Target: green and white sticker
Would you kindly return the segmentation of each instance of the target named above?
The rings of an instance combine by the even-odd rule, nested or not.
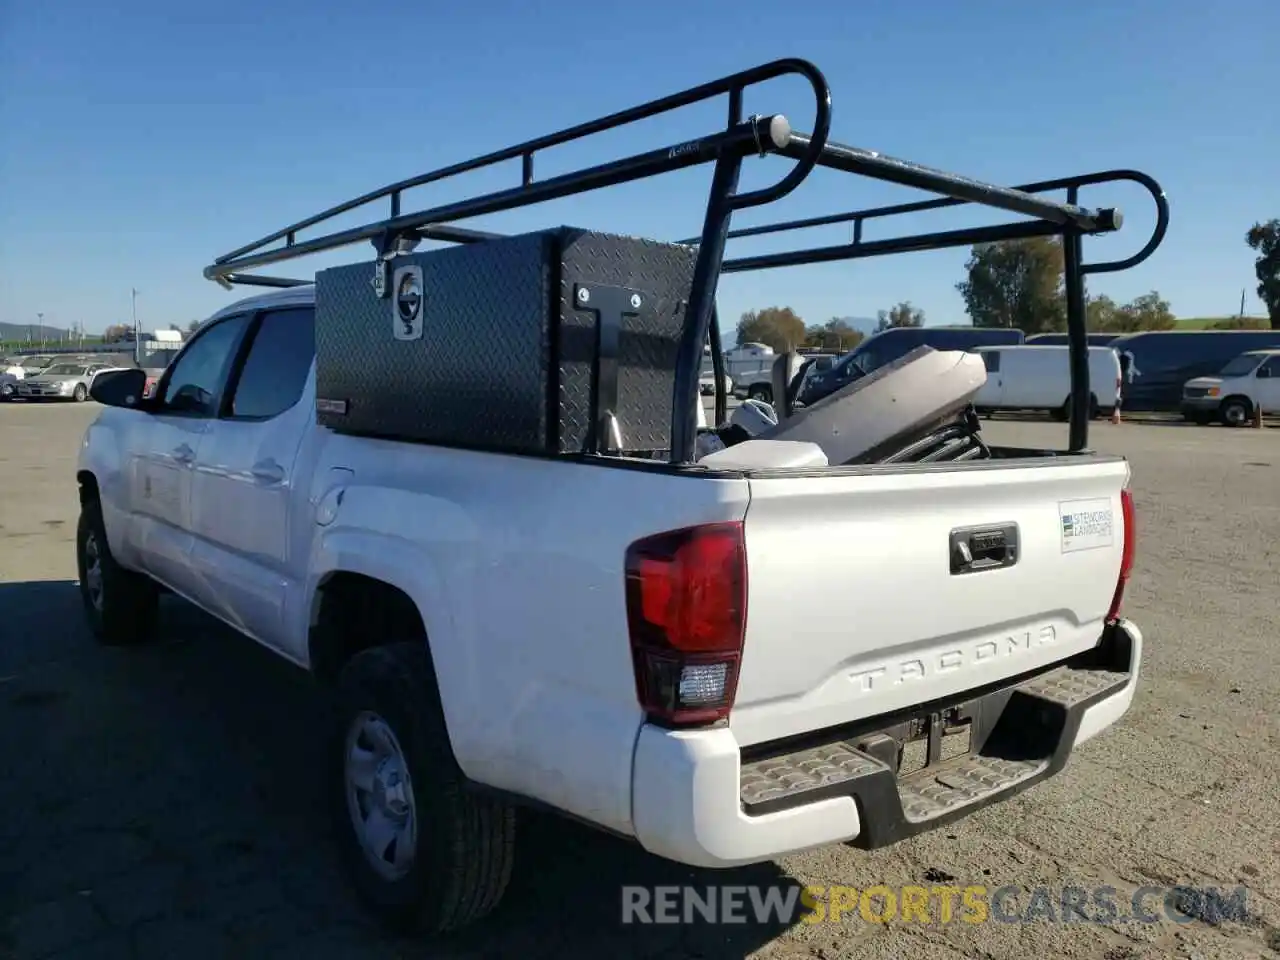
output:
[[[1114,542],[1115,527],[1112,500],[1105,498],[1059,501],[1061,548],[1062,553],[1110,547]]]

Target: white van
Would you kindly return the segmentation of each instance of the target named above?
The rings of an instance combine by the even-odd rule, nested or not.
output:
[[[1258,407],[1265,414],[1280,413],[1280,349],[1264,349],[1245,352],[1228,362],[1216,376],[1195,377],[1184,384],[1181,405],[1184,418],[1202,424],[1218,420],[1228,426],[1241,426],[1250,421]]]
[[[1052,412],[1060,421],[1069,419],[1071,382],[1069,362],[1069,347],[1064,345],[999,345],[972,349],[983,357],[987,372],[987,380],[972,402],[981,414],[1001,410],[1032,410]],[[1115,408],[1121,385],[1121,368],[1118,354],[1110,346],[1090,346],[1088,350],[1089,373],[1092,395],[1091,416],[1110,415]]]

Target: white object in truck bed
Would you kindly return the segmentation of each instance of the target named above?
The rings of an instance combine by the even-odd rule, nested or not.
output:
[[[793,468],[812,468],[829,466],[828,459],[817,444],[797,441],[751,439],[717,451],[701,458],[699,465],[717,469],[742,469],[747,470]]]
[[[923,429],[955,417],[971,401],[986,381],[985,365],[979,355],[957,351],[938,351],[921,346],[895,361],[854,382],[809,407],[799,409],[777,427],[757,435],[757,440],[803,441],[820,445],[830,464],[845,464],[865,458],[901,437],[904,443]]]

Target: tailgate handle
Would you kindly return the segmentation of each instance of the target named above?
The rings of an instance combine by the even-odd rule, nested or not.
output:
[[[991,526],[958,528],[951,532],[949,545],[951,571],[953,575],[979,572],[1009,567],[1018,561],[1018,528],[1016,523]]]

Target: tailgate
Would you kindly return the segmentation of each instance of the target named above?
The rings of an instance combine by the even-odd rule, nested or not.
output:
[[[1115,590],[1123,548],[1122,490],[1130,472],[1124,459],[1084,455],[1056,460],[1029,460],[806,477],[750,479],[751,497],[745,520],[748,578],[748,612],[741,673],[730,724],[740,745],[769,741],[945,698],[1053,663],[1097,644]],[[982,558],[1001,556],[1001,535],[1016,548],[1011,562],[999,566]],[[965,569],[963,540],[975,562]]]

